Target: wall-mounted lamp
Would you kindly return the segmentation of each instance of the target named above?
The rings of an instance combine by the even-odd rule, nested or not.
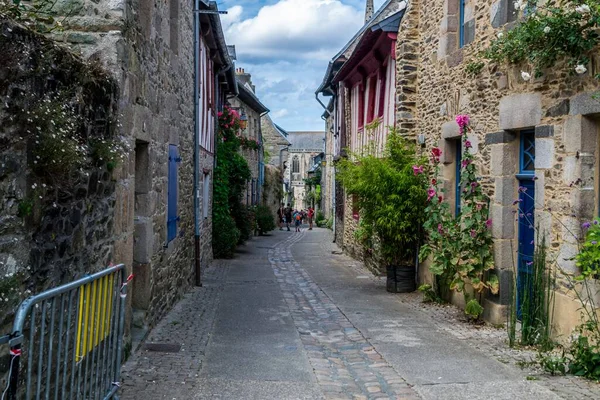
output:
[[[419,145],[424,146],[425,144],[425,135],[423,134],[419,134],[417,137],[417,141]]]
[[[244,110],[242,108],[240,118],[240,125],[241,129],[246,129],[248,120],[248,118]]]

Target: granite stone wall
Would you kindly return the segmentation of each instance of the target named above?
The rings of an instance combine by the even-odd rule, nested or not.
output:
[[[95,155],[103,142],[120,143],[117,118],[118,87],[114,79],[98,65],[88,63],[69,50],[6,19],[0,19],[0,51],[6,58],[0,68],[0,180],[0,327],[6,332],[19,302],[26,297],[103,269],[116,260],[114,235],[117,179],[114,168],[127,164],[128,151],[125,145],[116,160],[103,159]]]
[[[569,273],[577,273],[572,257],[577,253],[576,240],[567,230],[581,236],[580,223],[597,214],[597,135],[599,127],[596,117],[600,114],[600,104],[590,96],[597,90],[597,82],[592,78],[598,71],[598,56],[596,52],[586,74],[578,75],[571,72],[560,63],[545,71],[543,76],[527,82],[521,78],[521,71],[531,71],[527,65],[515,66],[486,64],[481,73],[474,76],[466,72],[466,65],[502,31],[509,28],[515,19],[508,1],[484,1],[469,9],[468,40],[461,49],[458,38],[458,0],[420,0],[411,2],[398,36],[397,56],[398,60],[397,119],[404,134],[411,135],[425,134],[427,151],[436,145],[442,149],[443,173],[449,201],[453,201],[452,189],[455,183],[455,165],[454,156],[459,133],[454,118],[456,114],[469,114],[475,132],[470,137],[485,191],[490,196],[496,270],[501,282],[501,294],[488,298],[485,305],[487,319],[502,321],[509,300],[518,243],[517,214],[512,202],[517,198],[519,158],[519,140],[522,130],[534,129],[536,151],[535,168],[535,224],[546,237],[550,252],[549,259],[556,259],[561,269]],[[557,295],[557,322],[576,309],[572,302],[573,294],[563,281]],[[565,325],[556,332],[571,333]]]
[[[83,0],[79,11],[65,22],[65,31],[54,35],[54,39],[64,41],[86,58],[99,60],[117,80],[120,90],[119,110],[122,135],[126,137],[133,151],[127,163],[115,171],[116,193],[114,208],[115,221],[112,232],[115,242],[114,261],[126,263],[136,275],[131,296],[133,315],[128,319],[142,332],[153,326],[192,285],[195,277],[194,264],[193,179],[194,108],[193,95],[193,3],[178,0],[144,2],[139,0],[93,1]],[[175,239],[167,241],[167,226],[169,151],[170,144],[176,146],[179,160],[177,164],[177,233]],[[200,190],[201,236],[201,263],[204,268],[212,259],[211,235],[212,231],[211,199],[203,200],[204,191]],[[209,197],[212,191],[213,154],[200,148],[200,189],[205,180],[209,180]]]

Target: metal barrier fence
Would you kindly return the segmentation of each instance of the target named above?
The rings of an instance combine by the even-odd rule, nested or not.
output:
[[[30,399],[114,399],[119,388],[121,360],[123,349],[124,318],[127,286],[132,277],[126,278],[125,265],[118,265],[62,286],[48,290],[24,300],[17,310],[11,334],[0,338],[0,343],[10,344],[10,362],[7,386],[2,389],[1,400]],[[20,372],[21,358],[26,361],[25,368]]]

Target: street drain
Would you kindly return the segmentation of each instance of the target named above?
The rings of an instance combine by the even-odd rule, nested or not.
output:
[[[180,352],[181,348],[181,345],[177,344],[161,343],[146,343],[143,345],[143,349],[147,351],[157,352],[170,353],[175,353]]]

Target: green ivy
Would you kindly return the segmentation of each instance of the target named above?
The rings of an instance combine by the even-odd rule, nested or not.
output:
[[[233,109],[226,107],[224,111],[219,113],[219,133],[217,143],[217,162],[215,170],[213,193],[213,252],[215,258],[228,258],[233,257],[237,244],[247,240],[254,230],[254,217],[241,201],[246,189],[247,182],[251,177],[251,172],[247,162],[239,152],[241,148],[240,140],[238,133],[241,128],[239,114]]]

